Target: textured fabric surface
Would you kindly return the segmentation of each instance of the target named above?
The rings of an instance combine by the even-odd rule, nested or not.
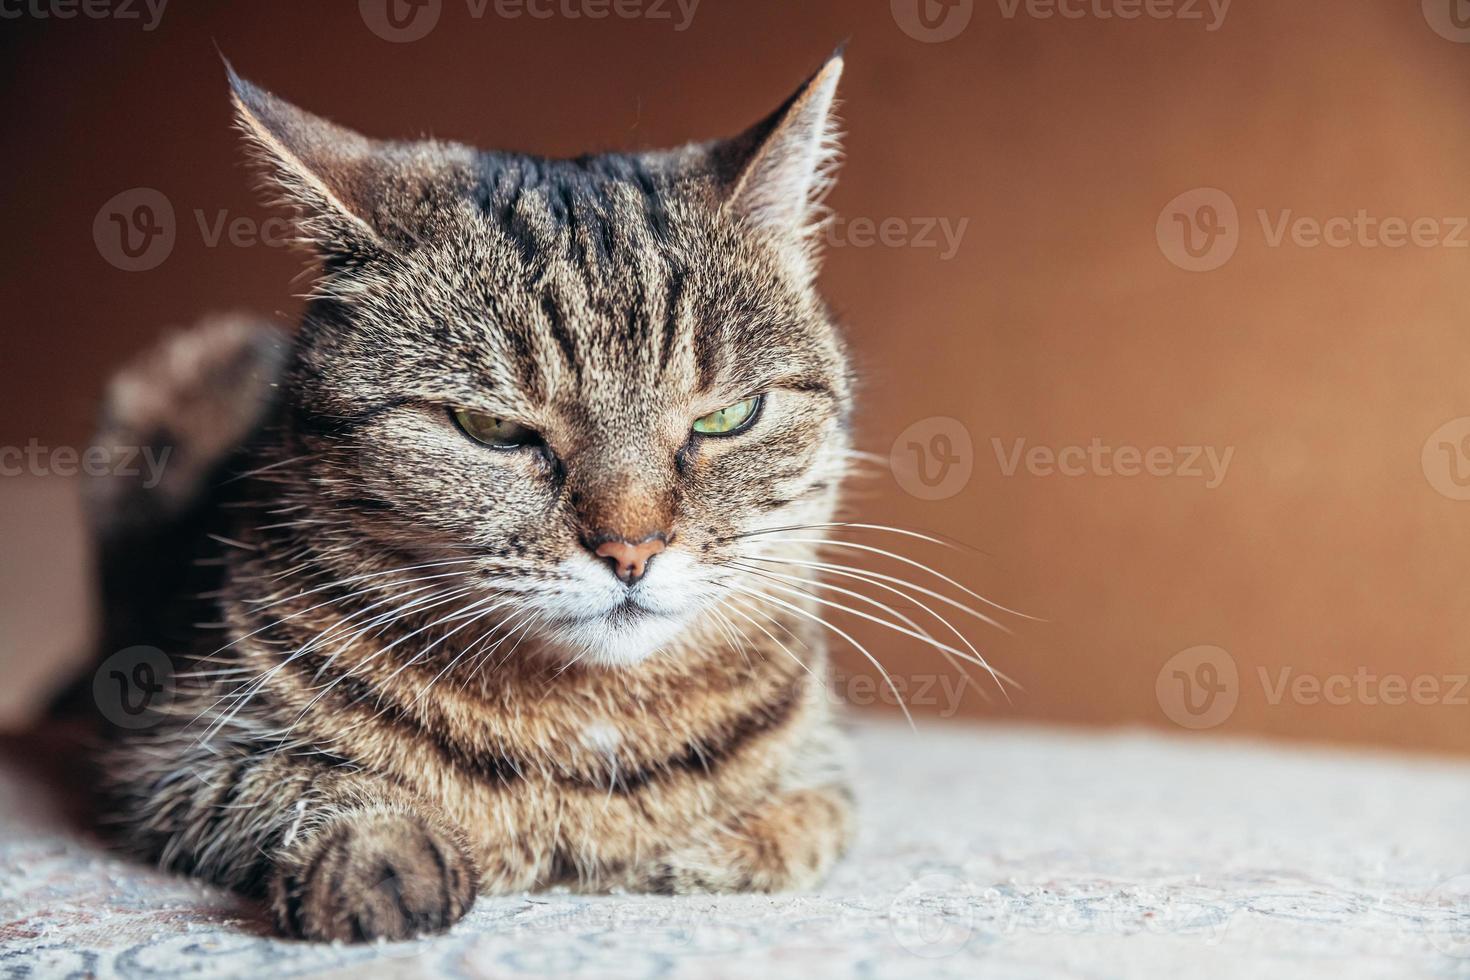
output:
[[[867,724],[857,730],[862,828],[859,844],[823,889],[809,895],[666,898],[548,894],[485,899],[448,936],[369,947],[311,945],[274,939],[256,910],[229,895],[134,865],[69,827],[47,790],[13,765],[0,770],[0,977],[300,976],[877,977],[1470,977],[1470,763],[1128,734],[1064,734],[1051,731]]]

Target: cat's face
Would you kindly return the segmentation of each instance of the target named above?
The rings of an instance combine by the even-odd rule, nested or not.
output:
[[[836,58],[774,115],[738,139],[665,153],[552,161],[441,144],[378,144],[331,126],[236,80],[242,123],[303,218],[303,231],[324,256],[326,276],[303,327],[287,425],[311,463],[308,499],[335,559],[345,564],[391,554],[401,567],[450,561],[487,615],[516,616],[542,648],[605,665],[633,664],[667,646],[749,574],[728,563],[751,548],[748,531],[827,522],[846,463],[849,378],[842,346],[814,289],[813,216],[831,158],[830,112],[840,61]]]

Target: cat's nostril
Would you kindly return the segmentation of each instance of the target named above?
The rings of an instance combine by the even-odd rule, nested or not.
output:
[[[666,549],[665,535],[656,534],[635,542],[620,537],[614,538],[603,536],[594,543],[589,542],[589,547],[597,557],[607,560],[615,575],[628,585],[634,584],[644,576],[654,556]]]

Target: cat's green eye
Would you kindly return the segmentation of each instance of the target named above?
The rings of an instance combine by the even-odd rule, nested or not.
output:
[[[758,396],[732,405],[697,419],[693,424],[693,431],[702,435],[723,436],[732,435],[745,430],[753,423],[759,411],[763,397]]]
[[[534,430],[509,420],[484,413],[461,409],[451,411],[452,418],[460,429],[474,441],[493,448],[508,449],[540,444],[541,438]]]

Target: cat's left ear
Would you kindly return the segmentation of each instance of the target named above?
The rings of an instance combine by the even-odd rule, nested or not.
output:
[[[463,150],[451,144],[376,141],[301,109],[242,78],[226,63],[237,122],[268,184],[277,192],[277,200],[293,210],[296,235],[327,263],[338,267],[355,265],[396,248],[414,243],[419,211],[439,186],[451,183],[455,153]]]
[[[845,62],[841,48],[776,111],[737,138],[717,144],[711,149],[717,177],[723,186],[726,205],[755,226],[789,237],[815,265],[810,242],[821,229],[823,214],[822,201],[833,182],[841,151],[835,113],[836,92]]]

